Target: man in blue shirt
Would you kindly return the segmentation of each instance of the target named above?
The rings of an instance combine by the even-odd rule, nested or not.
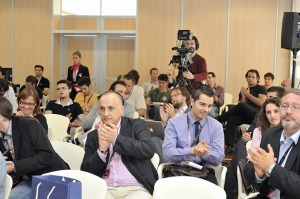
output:
[[[202,85],[201,87],[193,92],[191,96],[191,103],[192,107],[191,111],[186,114],[183,114],[169,120],[165,132],[165,137],[163,145],[163,151],[165,160],[170,163],[180,163],[183,161],[191,161],[200,165],[218,165],[224,157],[224,135],[222,126],[219,122],[208,115],[214,102],[214,92],[208,85]],[[213,178],[215,178],[213,170],[209,170],[212,175],[213,173]]]

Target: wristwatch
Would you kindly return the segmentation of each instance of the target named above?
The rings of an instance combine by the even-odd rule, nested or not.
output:
[[[274,163],[266,172],[265,170],[265,175],[268,177],[270,177],[272,171],[276,164]]]

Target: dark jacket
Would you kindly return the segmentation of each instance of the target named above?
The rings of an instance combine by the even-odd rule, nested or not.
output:
[[[33,175],[42,175],[42,174],[58,170],[68,169],[68,167],[59,155],[54,151],[45,131],[41,125],[35,120],[31,118],[16,118],[12,117],[12,134],[15,159],[14,163],[17,175],[21,176],[25,175],[29,177]]]
[[[113,148],[113,151],[121,155],[122,161],[132,175],[152,194],[153,193],[154,185],[158,177],[157,172],[151,162],[151,159],[154,154],[154,147],[151,140],[151,136],[146,123],[144,120],[137,119],[133,119],[122,117],[121,123],[121,127],[119,135],[118,135]],[[107,165],[98,155],[97,150],[99,147],[97,129],[88,134],[87,141],[85,147],[85,155],[81,166],[81,170],[86,171],[101,177]],[[109,154],[108,153],[106,162],[108,162]]]
[[[273,128],[269,129],[264,132],[260,147],[268,152],[267,145],[269,144],[273,147],[274,154],[277,159],[277,164],[273,169],[270,177],[266,179],[263,183],[259,185],[259,190],[260,194],[259,194],[258,198],[267,198],[268,193],[271,187],[279,189],[281,194],[281,198],[288,199],[299,199],[300,197],[300,139],[296,146],[293,147],[287,158],[286,163],[284,168],[278,164],[279,160],[278,160],[280,145],[280,139],[283,129],[284,128],[280,125]],[[248,181],[252,183],[256,183],[256,182],[253,164],[250,161],[244,168],[245,176]]]
[[[71,82],[72,84],[76,84],[81,77],[85,76],[90,77],[88,67],[81,65],[80,64],[76,78],[76,80],[74,83],[73,78],[73,73],[72,66],[69,66],[68,69],[68,73],[67,80]]]

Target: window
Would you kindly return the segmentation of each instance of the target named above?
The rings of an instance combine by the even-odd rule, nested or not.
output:
[[[106,16],[136,16],[136,14],[137,0],[62,0],[62,15],[82,15],[101,16],[99,15]]]

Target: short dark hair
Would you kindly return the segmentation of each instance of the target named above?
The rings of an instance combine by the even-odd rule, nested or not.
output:
[[[13,114],[13,109],[12,105],[9,101],[9,100],[4,97],[0,96],[0,114],[5,118],[10,120],[12,118]]]
[[[192,92],[191,96],[194,101],[198,100],[201,94],[203,94],[209,97],[214,97],[214,93],[212,89],[209,85],[202,85],[200,86]]]
[[[133,69],[134,70],[131,70],[127,73],[130,74],[133,76],[134,83],[137,85],[139,81],[140,76],[139,75],[138,71],[137,71]]]
[[[188,91],[185,87],[179,86],[180,87],[175,87],[171,90],[171,94],[174,90],[179,90],[184,97],[186,97],[186,103],[189,107],[190,103],[190,97],[191,97]]]
[[[28,83],[30,83],[35,84],[36,82],[36,78],[34,76],[30,75],[28,76],[27,76],[25,81]]]
[[[158,71],[158,69],[154,67],[155,68],[151,68],[150,70],[150,74],[152,74],[153,69],[154,70]]]
[[[214,72],[208,72],[208,76],[210,73],[212,77],[215,78],[216,76]]]
[[[134,82],[135,81],[133,76],[132,75],[128,73],[129,74],[124,75],[123,79],[130,80],[132,80]]]
[[[245,79],[246,77],[247,79],[248,73],[252,72],[250,73],[256,73],[257,79],[257,83],[259,83],[260,76],[258,71],[255,69],[250,69],[250,71],[249,69],[245,75]]]
[[[118,81],[113,82],[110,87],[109,90],[115,91],[116,84],[117,85],[119,84],[122,85],[126,87],[126,85],[124,81],[116,80]]]
[[[268,87],[267,92],[276,92],[277,97],[281,99],[283,96],[285,92],[285,89],[279,86],[273,86],[269,88]]]
[[[35,65],[35,70],[37,68],[41,68],[42,70],[43,71],[44,71],[44,67],[41,65]]]
[[[275,79],[274,75],[270,72],[266,73],[264,76],[264,78],[269,77],[273,80]]]
[[[168,76],[165,74],[160,74],[158,77],[159,82],[160,81],[163,81],[168,82]]]
[[[124,102],[125,104],[123,97],[118,93],[112,90],[108,90],[110,91],[107,91],[102,94],[97,98],[99,98],[99,102],[103,96],[110,94],[116,94],[118,97],[122,105],[124,106]]]
[[[85,76],[84,76],[80,78],[77,83],[78,86],[85,86],[83,85],[90,86],[91,85],[91,81],[89,77]]]
[[[70,81],[64,79],[62,80],[57,81],[56,85],[62,84],[66,84],[69,89],[73,88],[72,87],[72,85]]]
[[[5,79],[0,79],[0,90],[2,90],[2,88],[5,92],[9,90],[9,82]]]

